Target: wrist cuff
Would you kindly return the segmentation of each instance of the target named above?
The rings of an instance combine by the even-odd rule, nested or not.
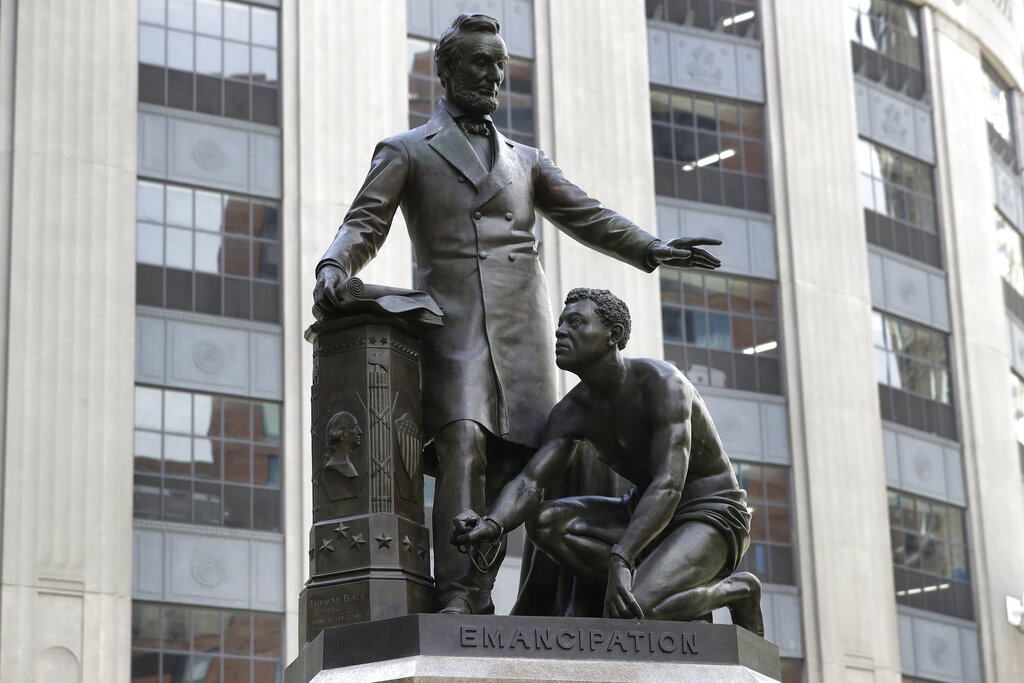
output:
[[[497,520],[490,516],[485,516],[480,519],[485,522],[490,522],[494,524],[498,529],[498,533],[499,537],[505,534],[504,528]]]
[[[661,239],[656,239],[648,245],[644,255],[644,261],[647,268],[651,271],[655,270],[659,264],[653,260],[653,250],[657,247],[665,243]]]
[[[611,549],[610,554],[617,556],[624,561],[629,569],[631,570],[635,569],[635,557],[624,546],[616,544]]]

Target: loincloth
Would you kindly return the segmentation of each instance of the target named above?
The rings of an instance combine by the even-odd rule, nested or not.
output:
[[[747,506],[745,489],[733,489],[718,492],[714,494],[684,501],[680,503],[666,527],[637,557],[638,564],[644,559],[674,531],[687,522],[696,521],[708,524],[717,530],[727,542],[728,556],[720,576],[724,577],[735,572],[750,543],[750,526],[751,514]],[[626,506],[628,516],[632,517],[641,496],[635,487],[623,496],[622,500]]]

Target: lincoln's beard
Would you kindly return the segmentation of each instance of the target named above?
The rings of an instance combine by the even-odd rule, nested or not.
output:
[[[488,115],[494,113],[498,107],[498,97],[493,97],[485,96],[466,88],[464,83],[460,79],[454,78],[451,84],[451,96],[455,103],[468,113],[480,115]]]

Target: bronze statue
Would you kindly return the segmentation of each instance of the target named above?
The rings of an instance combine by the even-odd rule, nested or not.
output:
[[[522,472],[504,488],[492,509],[482,519],[471,509],[454,519],[451,543],[466,550],[490,542],[525,522],[530,539],[560,565],[581,576],[606,583],[604,607],[605,617],[691,621],[703,618],[719,607],[729,607],[734,623],[763,637],[759,581],[752,573],[735,571],[749,543],[750,511],[705,404],[691,383],[672,365],[655,359],[625,358],[620,354],[630,335],[630,315],[624,303],[608,291],[578,288],[570,291],[556,331],[556,365],[578,375],[581,382],[556,405],[545,428],[541,446]],[[544,491],[569,466],[581,441],[588,442],[601,460],[636,486],[623,498],[585,496],[544,501]]]
[[[436,493],[434,507],[434,558],[438,599],[443,613],[493,613],[490,592],[503,550],[485,573],[447,543],[447,528],[453,516],[466,508],[482,509],[524,464],[539,443],[540,432],[556,397],[550,309],[534,231],[535,210],[583,244],[648,272],[660,265],[714,269],[721,263],[698,245],[721,244],[717,240],[677,238],[664,243],[605,206],[568,180],[543,152],[503,138],[491,121],[508,56],[496,19],[479,14],[459,16],[439,39],[434,57],[445,94],[428,124],[384,140],[376,147],[370,170],[334,240],[318,266],[314,302],[318,310],[336,309],[350,279],[372,258],[386,238],[396,209],[402,208],[416,256],[416,287],[430,294],[444,312],[444,326],[424,338],[422,355],[423,421],[428,460],[436,458]]]

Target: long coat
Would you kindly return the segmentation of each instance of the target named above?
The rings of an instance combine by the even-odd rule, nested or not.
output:
[[[512,442],[536,447],[545,421],[556,400],[553,327],[547,286],[536,246],[535,210],[572,237],[603,253],[650,272],[646,254],[655,238],[572,184],[542,151],[495,136],[493,168],[488,173],[442,101],[435,114],[425,125],[384,140],[376,148],[369,173],[336,236],[320,263],[337,265],[349,276],[355,275],[375,254],[386,238],[396,209],[401,206],[413,246],[417,265],[416,287],[431,294],[445,314],[443,326],[425,338],[422,353],[424,432],[428,440],[450,421],[472,419],[495,435]]]

